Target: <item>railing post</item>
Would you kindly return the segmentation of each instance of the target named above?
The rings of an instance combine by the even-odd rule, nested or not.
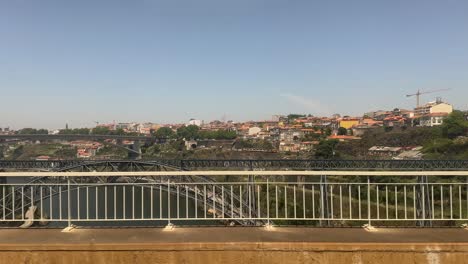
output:
[[[266,196],[267,202],[267,226],[270,226],[270,214],[269,210],[270,206],[269,197],[269,178],[267,175],[267,198]]]
[[[67,220],[68,226],[61,231],[64,232],[70,232],[76,227],[72,224],[71,217],[71,190],[70,176],[67,176]],[[79,211],[79,208],[78,209]]]
[[[168,179],[167,186],[167,190],[168,194],[167,196],[168,214],[168,223],[166,227],[165,228],[166,231],[171,231],[174,227],[174,226],[171,222],[171,205],[170,198],[171,200],[170,191],[170,179]]]
[[[368,176],[367,179],[367,193],[368,215],[368,222],[369,228],[371,225],[371,203],[370,199],[371,193],[370,176]]]

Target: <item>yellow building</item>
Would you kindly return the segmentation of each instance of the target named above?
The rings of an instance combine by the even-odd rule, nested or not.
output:
[[[339,121],[339,126],[344,128],[349,129],[356,125],[358,125],[360,123],[360,119],[356,118],[344,118]]]

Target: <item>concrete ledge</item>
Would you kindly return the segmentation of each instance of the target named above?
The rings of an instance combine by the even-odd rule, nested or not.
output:
[[[432,263],[464,263],[468,257],[468,231],[461,229],[379,229],[375,232],[368,232],[359,228],[328,229],[308,228],[275,228],[275,231],[267,231],[263,228],[235,228],[177,228],[170,232],[165,232],[160,228],[108,229],[77,229],[70,233],[62,233],[60,229],[34,229],[30,230],[8,229],[0,229],[0,263],[165,263],[331,263]]]

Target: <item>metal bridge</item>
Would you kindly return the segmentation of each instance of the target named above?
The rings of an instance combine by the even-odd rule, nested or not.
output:
[[[450,171],[463,171],[468,170],[468,160],[295,160],[206,160],[200,160],[195,160],[56,160],[50,161],[16,160],[12,161],[4,160],[0,160],[0,169],[9,170],[48,170],[52,171],[70,169],[77,169],[103,171],[110,170],[116,171],[123,170],[127,171],[140,170],[162,170],[169,168],[183,170],[214,170],[218,169],[225,170],[318,170],[326,171],[329,170],[373,170],[380,171],[384,170],[413,171],[418,171],[422,170],[427,171],[439,170]]]
[[[376,205],[376,218],[368,217],[368,221],[383,223],[404,221],[422,226],[432,225],[434,220],[451,225],[447,221],[464,220],[468,211],[468,205],[462,206],[468,198],[467,181],[468,161],[460,160],[315,160],[106,160],[102,161],[82,160],[60,160],[56,161],[0,161],[0,169],[11,172],[0,173],[4,181],[0,188],[0,222],[17,225],[24,221],[30,225],[37,221],[60,222],[64,221],[77,222],[110,221],[123,222],[161,220],[171,222],[171,219],[196,221],[207,220],[232,224],[255,225],[290,223],[299,223],[327,225],[346,225],[356,221],[364,221],[366,210]],[[458,198],[459,211],[454,213],[452,198]],[[17,176],[22,176],[20,184],[15,180]],[[450,205],[444,205],[449,194]],[[299,209],[303,213],[301,218],[297,217]],[[35,211],[38,207],[41,212],[40,217]],[[443,208],[450,208],[450,216],[446,215],[448,211]],[[382,209],[386,218],[381,220]],[[135,190],[139,198],[135,201]],[[82,217],[86,208],[86,219]],[[270,216],[270,209],[276,212]],[[294,211],[294,218],[288,214]],[[262,217],[267,210],[267,217]],[[25,212],[30,212],[28,219]],[[186,201],[182,207],[181,200]],[[407,206],[412,203],[412,209]],[[304,210],[313,216],[307,215]]]
[[[147,141],[154,142],[159,142],[167,140],[165,139],[152,136],[143,136],[121,135],[109,135],[87,134],[14,134],[12,135],[0,135],[0,140],[19,140],[17,139],[24,140],[102,140],[109,139],[122,140],[139,141],[143,142]]]

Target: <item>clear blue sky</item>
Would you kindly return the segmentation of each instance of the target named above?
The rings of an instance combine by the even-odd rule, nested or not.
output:
[[[318,115],[341,114],[360,115],[365,111],[398,107],[410,108],[416,103],[414,98],[407,99],[403,95],[422,89],[452,88],[449,92],[424,96],[422,101],[429,101],[439,95],[459,108],[466,109],[468,105],[468,1],[434,0],[352,0],[322,0],[231,0],[92,0],[0,0],[0,126],[61,128],[68,122],[71,127],[90,126],[97,122],[123,121],[183,122],[192,117],[206,120],[221,119],[223,115],[233,120],[269,119],[272,114],[307,113]]]

